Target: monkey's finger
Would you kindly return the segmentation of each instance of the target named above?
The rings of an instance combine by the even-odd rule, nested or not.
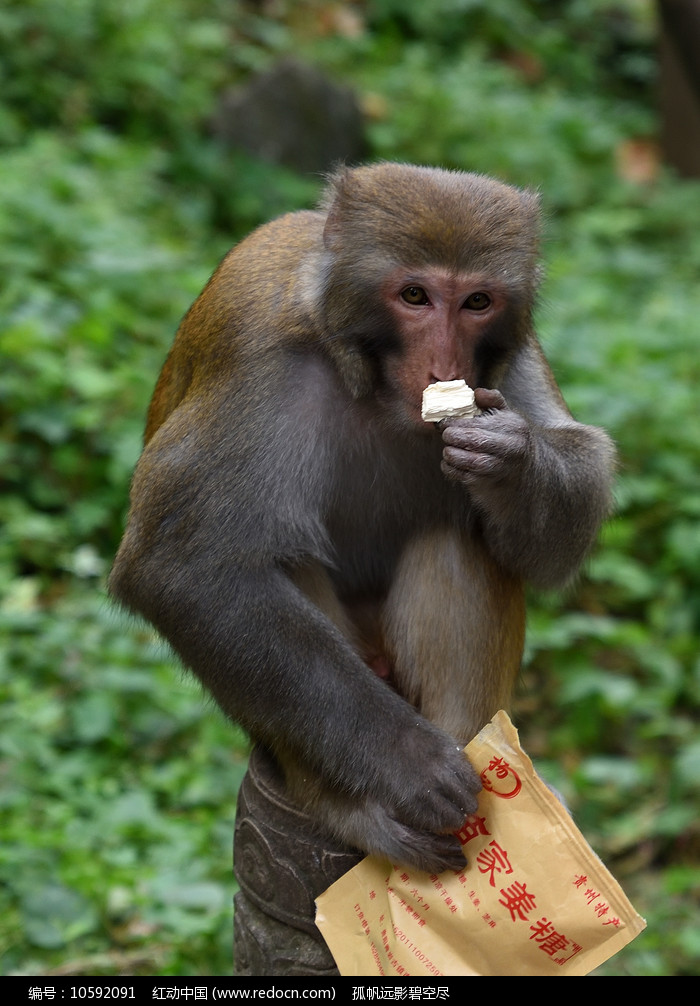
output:
[[[451,428],[444,431],[443,442],[446,446],[483,453],[498,453],[502,450],[507,450],[513,438],[510,434],[476,429],[457,429]]]
[[[478,805],[477,795],[481,788],[481,780],[469,765],[467,772],[452,773],[450,778],[435,779],[429,788],[425,788],[418,793],[419,799],[395,806],[395,815],[404,823],[412,827],[435,833],[448,833],[456,831],[462,824],[466,816],[475,812]]]
[[[449,790],[445,787],[442,791],[435,788],[431,791],[423,793],[425,802],[418,819],[411,822],[435,831],[446,832],[453,831],[460,827],[465,817],[475,811],[478,803],[476,794],[480,788],[462,785]]]
[[[350,843],[391,860],[413,866],[430,873],[440,873],[447,869],[464,870],[465,858],[454,832],[464,824],[464,816],[454,828],[444,832],[428,827],[409,824],[395,815],[387,812],[380,804],[370,801],[359,815],[357,806],[350,809],[345,821],[351,825],[344,838]]]
[[[385,844],[391,861],[406,863],[426,872],[439,874],[447,870],[459,871],[465,870],[466,860],[458,839],[452,834],[434,834],[408,828],[398,822],[392,821],[385,834]]]
[[[484,412],[488,410],[500,410],[508,408],[506,401],[501,392],[496,389],[490,389],[478,388],[474,390],[475,400],[475,404]]]
[[[441,469],[448,478],[462,479],[470,475],[483,477],[484,476],[496,477],[505,474],[506,468],[503,460],[492,455],[466,451],[454,448],[445,448],[441,465]]]
[[[508,411],[491,417],[477,417],[470,421],[458,420],[441,431],[444,444],[472,449],[479,448],[496,451],[511,449],[520,445],[526,446],[530,438],[529,428],[526,421],[520,416],[512,412]]]

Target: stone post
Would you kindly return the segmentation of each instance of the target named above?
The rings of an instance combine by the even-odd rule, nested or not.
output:
[[[338,974],[333,958],[315,924],[315,898],[363,858],[357,851],[340,845],[315,831],[312,820],[289,802],[279,770],[270,755],[263,748],[255,747],[239,794],[234,841],[234,868],[240,888],[234,899],[234,960],[236,976],[332,976]]]

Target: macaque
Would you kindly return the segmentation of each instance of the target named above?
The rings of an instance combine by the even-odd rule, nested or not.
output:
[[[535,195],[478,175],[387,163],[337,171],[318,210],[290,213],[256,230],[227,255],[183,321],[160,376],[148,414],[145,446],[134,476],[129,521],[109,583],[116,599],[154,624],[227,714],[270,751],[282,768],[290,796],[328,833],[358,849],[431,872],[463,868],[464,858],[454,832],[475,809],[480,781],[461,748],[510,698],[521,660],[524,632],[524,583],[551,589],[574,577],[609,509],[615,452],[604,431],[575,422],[562,399],[533,329],[532,311],[538,280],[538,201]],[[479,416],[432,423],[421,420],[422,391],[429,383],[461,379],[474,389]]]

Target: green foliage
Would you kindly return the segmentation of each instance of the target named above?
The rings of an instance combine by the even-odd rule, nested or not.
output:
[[[144,405],[162,345],[162,328],[173,324],[207,273],[194,265],[184,243],[185,220],[173,215],[164,221],[157,185],[158,155],[137,146],[126,148],[107,133],[92,130],[72,145],[49,133],[37,133],[29,143],[7,152],[0,162],[0,267],[7,280],[0,292],[0,312],[5,320],[0,335],[0,351],[5,362],[0,375],[0,425],[5,493],[0,501],[0,576],[73,569],[76,550],[87,545],[98,551],[118,534],[125,482],[138,450]]]
[[[354,85],[365,99],[373,155],[482,171],[541,190],[547,220],[539,330],[576,417],[608,427],[621,448],[616,511],[582,577],[564,596],[532,597],[526,660],[516,713],[526,746],[568,798],[582,828],[649,921],[648,931],[602,970],[603,975],[697,974],[698,945],[700,748],[696,727],[700,702],[700,415],[697,410],[700,225],[699,185],[662,175],[636,185],[618,175],[614,158],[624,141],[653,135],[653,6],[633,0],[557,3],[552,0],[372,0],[363,7],[318,0],[260,5],[224,0],[69,0],[7,0],[0,11],[0,440],[0,971],[36,975],[69,965],[72,974],[214,974],[230,970],[230,848],[235,794],[245,766],[246,740],[217,714],[147,629],[121,620],[102,593],[103,578],[119,538],[150,391],[180,318],[229,244],[266,217],[314,201],[316,182],[221,151],[206,128],[221,89],[280,53],[302,54]],[[338,18],[364,10],[359,32]]]
[[[1,136],[13,142],[25,129],[65,126],[74,129],[96,121],[130,135],[172,137],[190,132],[193,124],[209,115],[211,93],[226,82],[231,27],[241,5],[232,0],[211,3],[200,0],[140,0],[131,3],[118,0],[68,0],[57,5],[49,0],[6,0],[0,13],[0,33],[4,40],[1,84],[6,109]]]
[[[0,629],[6,641],[0,666],[0,764],[16,766],[0,792],[4,835],[0,850],[0,952],[4,972],[35,974],[74,957],[79,973],[115,973],[125,962],[136,961],[137,973],[205,974],[226,973],[230,956],[232,879],[229,871],[234,799],[245,768],[245,745],[240,734],[221,722],[202,701],[198,686],[174,675],[168,656],[150,632],[137,631],[118,620],[94,585],[74,586],[65,598],[43,611],[30,596],[8,597],[0,615]]]
[[[654,17],[651,5],[629,0],[613,3],[606,0],[569,0],[564,11],[558,0],[390,0],[375,0],[369,5],[371,21],[378,29],[380,38],[388,34],[398,40],[418,41],[430,50],[432,57],[444,59],[468,49],[474,49],[511,63],[532,80],[545,76],[568,89],[579,85],[593,92],[603,84],[615,94],[634,94],[638,100],[649,95],[639,93],[639,87],[648,88],[654,76]]]

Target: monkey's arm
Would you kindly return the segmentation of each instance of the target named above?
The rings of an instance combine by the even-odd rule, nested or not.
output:
[[[447,477],[464,485],[481,517],[486,541],[493,555],[508,569],[540,587],[558,587],[570,579],[591,547],[610,506],[615,453],[611,441],[603,430],[575,422],[569,413],[538,346],[532,345],[523,350],[502,382],[501,391],[477,389],[476,403],[484,413],[472,419],[446,420],[443,425],[443,471]]]
[[[297,586],[289,570],[330,561],[319,509],[328,489],[329,451],[323,441],[325,424],[308,411],[308,398],[296,393],[288,396],[294,403],[267,400],[241,413],[225,403],[245,397],[223,389],[218,406],[210,398],[183,405],[150,441],[135,474],[129,523],[111,578],[111,590],[123,603],[153,623],[214,696],[223,711],[278,755],[285,768],[292,763],[295,778],[303,780],[319,820],[355,846],[427,869],[459,868],[464,858],[452,832],[475,807],[479,781],[455,740],[431,724],[370,671],[333,623]]]

